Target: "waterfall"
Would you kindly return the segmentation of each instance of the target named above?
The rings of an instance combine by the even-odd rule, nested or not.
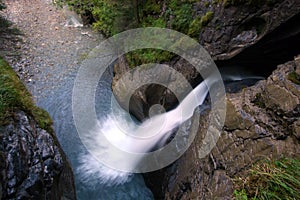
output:
[[[192,117],[195,109],[196,108],[203,103],[208,93],[207,80],[202,82],[188,94],[176,108],[168,112],[151,117],[140,124],[135,123],[124,116],[125,111],[121,111],[121,113],[116,116],[111,113],[103,120],[98,122],[97,126],[92,130],[90,135],[85,142],[89,144],[88,146],[93,148],[92,150],[96,155],[87,154],[81,155],[79,159],[80,165],[77,172],[85,183],[90,183],[92,186],[94,181],[101,181],[102,184],[116,185],[127,182],[131,177],[131,173],[127,172],[123,172],[107,167],[92,156],[99,157],[108,156],[118,156],[116,155],[110,155],[111,153],[110,147],[102,142],[104,141],[103,136],[114,146],[124,151],[134,153],[147,153],[155,146],[163,146],[171,135],[173,130]],[[120,156],[117,162],[122,163],[126,162],[127,165],[132,169],[137,166],[140,161],[139,159],[128,159]]]

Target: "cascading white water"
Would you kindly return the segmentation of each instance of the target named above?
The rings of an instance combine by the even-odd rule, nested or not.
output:
[[[120,110],[120,114],[116,116],[111,113],[105,120],[99,122],[97,126],[91,133],[89,138],[86,138],[86,142],[90,144],[89,146],[93,148],[91,152],[96,152],[96,157],[101,156],[110,156],[110,150],[109,146],[103,144],[103,134],[111,144],[126,152],[139,153],[145,153],[151,150],[155,146],[163,146],[166,142],[173,132],[171,131],[193,116],[195,108],[203,103],[208,93],[207,81],[213,81],[211,80],[205,80],[190,92],[175,109],[165,113],[154,116],[145,121],[141,124],[134,123],[132,120],[128,120],[128,115],[125,114],[125,111]],[[88,182],[93,183],[93,180],[112,185],[117,184],[121,184],[131,179],[131,173],[123,172],[109,168],[100,162],[89,153],[80,156],[79,160],[80,164],[78,172],[84,182]],[[125,164],[133,168],[139,163],[140,159],[129,159],[120,157],[118,161],[121,163],[128,162]],[[125,123],[127,126],[123,127]]]

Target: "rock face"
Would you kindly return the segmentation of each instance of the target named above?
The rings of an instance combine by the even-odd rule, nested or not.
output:
[[[187,66],[186,62],[181,63],[186,67],[179,67],[181,62],[177,62],[172,69],[166,65],[155,65],[145,68],[135,68],[128,73],[122,76],[122,78],[115,77],[113,84],[114,92],[120,104],[128,111],[141,121],[149,117],[149,111],[151,107],[156,104],[159,104],[163,106],[166,111],[174,108],[178,102],[178,99],[183,99],[199,81],[194,78],[200,76],[192,66]],[[129,107],[127,101],[126,95],[130,96],[129,103]],[[156,83],[154,84],[144,84],[146,83]],[[135,90],[130,94],[129,94],[131,90]],[[191,80],[191,83],[187,82]],[[138,86],[142,85],[142,87]]]
[[[13,117],[8,118],[5,126],[0,127],[0,199],[76,199],[75,193],[75,189],[72,170],[55,136],[52,135],[39,127],[32,117],[21,111],[15,112]]]
[[[294,71],[299,73],[300,69],[299,56],[293,61],[287,62],[299,53],[299,40],[300,36],[299,19],[300,1],[295,0],[273,1],[251,1],[226,6],[224,2],[239,2],[241,1],[199,1],[194,4],[194,8],[199,16],[203,16],[208,12],[214,12],[214,17],[206,26],[201,28],[199,41],[210,54],[220,67],[234,65],[241,66],[259,76],[269,76],[267,80],[261,81],[254,86],[246,88],[236,93],[227,93],[227,110],[225,126],[216,146],[206,158],[200,158],[199,149],[201,150],[203,135],[207,131],[209,111],[203,114],[197,136],[189,149],[179,160],[168,167],[156,172],[145,174],[146,183],[154,193],[156,199],[231,199],[234,191],[233,180],[236,176],[243,174],[254,162],[266,157],[275,157],[286,156],[299,157],[300,153],[299,143],[300,133],[299,122],[300,110],[300,86],[288,79],[289,74]],[[172,93],[165,87],[154,85],[144,85],[131,96],[129,111],[141,120],[148,116],[148,109],[155,104],[162,104],[166,110],[173,108],[178,102]],[[180,58],[169,63],[172,67],[185,76],[192,86],[199,83],[200,79],[199,74],[187,63]],[[128,69],[123,60],[115,66],[116,75],[114,80],[115,84]],[[140,72],[136,69],[132,74],[132,80],[141,80],[136,78]],[[116,97],[122,105],[121,97],[115,89]],[[286,63],[280,66],[270,75],[276,65]]]
[[[186,153],[175,163],[168,167],[157,172],[151,173],[146,175],[146,180],[156,195],[156,199],[231,199],[233,194],[233,180],[235,176],[240,175],[252,164],[260,159],[267,157],[276,158],[283,156],[300,157],[299,123],[300,109],[300,86],[294,83],[288,79],[290,73],[299,70],[300,66],[300,62],[296,60],[279,66],[267,80],[260,81],[254,86],[245,89],[238,93],[227,94],[227,111],[225,125],[222,133],[216,145],[209,155],[204,158],[199,158],[198,152],[202,145],[202,136],[206,131],[208,124],[207,112],[202,118],[196,139]]]
[[[300,2],[296,0],[289,0],[279,1],[275,0],[271,1],[238,1],[235,0],[231,1],[218,1],[219,3],[213,3],[210,1],[200,1],[194,6],[197,11],[197,14],[201,16],[208,12],[214,12],[214,17],[210,23],[206,27],[202,28],[199,39],[200,43],[204,46],[215,60],[221,60],[228,59],[236,55],[246,48],[256,43],[268,34],[295,15],[299,14]],[[299,34],[300,28],[298,27],[290,32],[288,30],[283,34],[281,36],[290,34],[291,32]]]
[[[247,3],[236,3],[236,5],[225,5],[227,1],[200,1],[193,4],[198,16],[203,16],[208,12],[214,13],[211,21],[205,27],[199,27],[201,31],[199,39],[199,43],[207,50],[215,61],[218,67],[231,66],[235,65],[242,71],[249,70],[253,72],[257,75],[267,77],[273,71],[275,66],[286,62],[293,59],[293,57],[299,53],[298,43],[300,42],[300,29],[298,23],[300,19],[300,1],[295,0],[275,1],[250,1]],[[140,106],[140,108],[131,107],[130,112],[141,120],[148,116],[147,112],[151,106],[158,103],[163,105],[167,110],[173,108],[177,103],[170,91],[158,85],[148,85],[137,90],[132,96],[131,100],[132,104]],[[200,75],[191,65],[181,58],[177,58],[168,63],[170,66],[185,76],[192,86],[197,85],[201,79]],[[116,83],[129,68],[124,58],[121,58],[115,66],[115,72],[114,83]],[[153,98],[153,93],[155,93],[156,98]],[[230,2],[240,2],[234,0]]]

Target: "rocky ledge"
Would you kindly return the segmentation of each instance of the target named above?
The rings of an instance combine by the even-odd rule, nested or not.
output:
[[[39,127],[33,118],[22,111],[16,111],[13,117],[7,118],[7,125],[0,127],[0,158],[1,162],[0,169],[1,172],[0,177],[0,199],[72,199],[76,199],[73,181],[73,174],[68,162],[57,141],[51,134]]]
[[[148,185],[152,190],[158,199],[231,199],[233,196],[234,186],[233,181],[235,177],[242,176],[251,165],[262,158],[299,157],[300,153],[300,134],[299,130],[300,102],[300,87],[299,83],[300,59],[300,55],[294,60],[278,66],[276,70],[265,80],[260,81],[256,85],[244,89],[237,93],[227,93],[227,111],[225,125],[217,144],[208,156],[204,158],[200,158],[199,151],[202,145],[202,138],[208,127],[208,113],[204,114],[200,122],[200,126],[197,136],[188,151],[175,163],[168,167],[157,172],[151,173],[146,175],[146,180]]]
[[[51,120],[47,113],[34,105],[32,101],[31,96],[10,67],[0,58],[0,154],[0,199],[76,199],[73,173],[69,163],[53,132],[51,125]]]

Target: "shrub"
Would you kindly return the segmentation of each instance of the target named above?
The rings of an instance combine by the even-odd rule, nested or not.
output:
[[[101,32],[108,37],[130,28],[145,27],[150,27],[171,28],[195,38],[199,36],[201,28],[207,25],[213,17],[213,12],[208,12],[202,17],[195,17],[196,13],[193,9],[193,2],[196,2],[200,0],[168,0],[164,1],[154,0],[146,0],[142,1],[136,0],[126,0],[122,1],[106,0],[59,0],[66,2],[76,10],[79,14],[83,13],[87,10],[92,13],[93,17],[96,21],[93,25],[93,27]],[[159,63],[167,61],[174,56],[173,54],[159,50],[147,49],[129,53],[126,57],[131,66],[137,66],[135,65],[145,64],[145,62],[159,62]]]

